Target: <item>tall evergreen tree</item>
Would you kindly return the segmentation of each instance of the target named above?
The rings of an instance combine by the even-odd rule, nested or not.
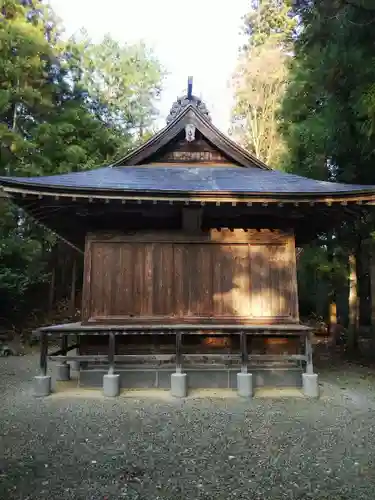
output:
[[[373,48],[375,40],[374,26],[375,13],[363,2],[317,0],[313,1],[299,0],[296,6],[302,29],[294,47],[295,56],[291,63],[288,86],[282,108],[282,132],[289,151],[285,158],[285,168],[294,172],[324,180],[370,184],[375,182],[373,165],[375,157],[374,100],[375,69]],[[367,239],[374,226],[370,214],[364,212],[362,218],[354,225],[344,225],[325,242],[330,241],[330,252],[337,255],[344,251],[354,252],[356,258],[349,258],[350,262],[356,262],[361,303],[361,323],[366,322],[366,303],[368,295],[368,282],[363,256],[363,240]]]
[[[1,0],[0,5],[0,175],[47,175],[91,168],[110,162],[114,156],[127,150],[139,137],[141,128],[149,125],[147,120],[154,110],[154,99],[160,87],[161,73],[159,63],[144,47],[138,52],[129,50],[125,55],[113,40],[97,46],[90,43],[89,47],[71,40],[66,43],[60,38],[60,26],[48,4],[40,0]],[[0,200],[0,319],[5,313],[17,318],[17,312],[36,285],[47,278],[45,271],[53,241],[49,232],[35,226],[29,218],[8,204],[6,200]],[[111,99],[104,99],[104,92],[110,90],[113,82],[116,92]],[[123,65],[111,67],[111,56],[122,58]],[[88,62],[89,51],[94,61]]]
[[[234,75],[234,83],[235,105],[232,112],[233,133],[239,142],[263,161],[273,167],[277,167],[284,150],[284,144],[280,137],[279,128],[278,110],[284,93],[287,73],[286,69],[289,51],[297,23],[289,0],[253,0],[250,4],[250,10],[244,17],[244,33],[247,37],[247,42],[240,52],[238,65]]]

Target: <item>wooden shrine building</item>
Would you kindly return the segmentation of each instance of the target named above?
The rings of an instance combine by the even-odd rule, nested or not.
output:
[[[375,203],[375,187],[322,182],[273,170],[234,143],[214,126],[204,104],[192,94],[190,84],[188,94],[173,105],[165,127],[143,145],[114,164],[88,171],[41,177],[2,177],[0,184],[12,201],[84,255],[84,280],[81,322],[40,328],[41,344],[41,375],[35,378],[36,395],[47,395],[50,391],[50,378],[47,373],[47,358],[58,360],[59,379],[69,378],[69,360],[79,363],[79,384],[83,386],[103,386],[104,394],[115,396],[121,388],[151,387],[170,388],[174,396],[184,396],[191,387],[216,387],[237,388],[240,395],[251,397],[254,388],[262,386],[301,386],[309,396],[318,396],[317,376],[313,371],[310,330],[299,321],[296,269],[296,247],[310,241],[316,234],[360,213],[361,207]],[[48,337],[61,337],[61,350],[53,353],[48,352]],[[71,345],[67,338],[78,339]]]

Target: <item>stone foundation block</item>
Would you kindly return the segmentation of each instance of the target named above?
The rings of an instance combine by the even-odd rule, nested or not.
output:
[[[242,397],[251,398],[253,395],[253,378],[251,373],[238,373],[237,376],[237,389],[238,395]]]
[[[41,376],[35,376],[34,379],[34,396],[39,397],[44,397],[50,395],[51,391],[51,376],[45,376],[39,375]]]
[[[187,377],[186,373],[175,373],[171,374],[171,396],[179,398],[183,398],[187,396]]]
[[[318,398],[319,396],[319,389],[318,376],[317,374],[313,374],[304,373],[302,374],[303,390],[305,396],[313,398]]]
[[[118,374],[105,374],[103,377],[103,392],[104,396],[111,397],[115,397],[119,395],[120,391],[120,375]]]
[[[66,381],[70,380],[70,365],[67,363],[61,363],[56,365],[56,380],[59,381]]]

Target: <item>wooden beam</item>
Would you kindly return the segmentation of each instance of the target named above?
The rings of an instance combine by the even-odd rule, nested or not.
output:
[[[180,331],[176,333],[176,373],[182,373],[182,331],[181,333]]]
[[[112,375],[113,373],[114,375],[115,367],[115,333],[113,332],[109,332],[109,336],[108,355],[108,361],[109,365],[108,374]]]
[[[307,361],[307,359],[306,355],[298,354],[283,355],[279,355],[275,354],[276,355],[259,354],[253,355],[249,354],[248,359],[251,361],[271,361],[269,362],[276,361]]]
[[[308,374],[312,374],[314,373],[313,369],[312,348],[312,344],[311,333],[305,336],[305,345],[306,365],[306,373]]]
[[[194,233],[201,232],[202,218],[203,213],[201,208],[188,208],[182,207],[182,226],[183,230],[189,232]]]
[[[243,373],[247,373],[248,369],[248,362],[247,341],[247,336],[245,331],[241,331],[240,336],[241,356],[241,372]]]
[[[56,351],[54,351],[48,355],[48,359],[52,359],[52,357],[61,356],[66,359],[67,355],[64,355],[63,357],[63,351],[61,348]],[[76,349],[79,347],[79,343],[75,343],[77,344],[70,345],[67,346],[66,351],[67,353],[72,350]]]
[[[47,368],[48,346],[48,338],[47,333],[41,331],[40,336],[40,372],[42,376],[46,376],[47,374]]]
[[[61,351],[62,355],[66,356],[68,351],[68,336],[67,334],[63,334],[61,338]]]
[[[74,316],[75,314],[75,308],[76,288],[76,275],[77,261],[74,255],[73,257],[72,269],[71,282],[71,288],[70,305],[71,315]]]
[[[48,356],[49,359],[55,361],[72,361],[87,362],[104,361],[102,362],[108,361],[108,356],[106,355],[70,355],[66,356],[58,355],[52,355]]]

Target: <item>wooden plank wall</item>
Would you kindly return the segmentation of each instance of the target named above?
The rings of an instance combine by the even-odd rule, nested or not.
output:
[[[212,230],[206,234],[193,236],[181,233],[141,233],[120,236],[90,235],[87,240],[86,251],[83,321],[109,321],[113,322],[140,321],[194,322],[198,321],[227,322],[239,321],[258,322],[283,322],[298,321],[295,254],[294,239],[292,234],[275,231]]]

